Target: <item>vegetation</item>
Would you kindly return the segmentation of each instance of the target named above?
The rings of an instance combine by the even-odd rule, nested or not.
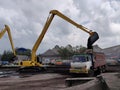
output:
[[[62,59],[70,59],[73,55],[77,54],[84,53],[86,49],[86,47],[81,46],[83,45],[72,47],[74,46],[68,45],[64,47],[62,45],[61,47],[57,45],[53,48],[57,49],[58,54],[60,55]],[[7,61],[11,62],[14,61],[14,57],[13,59],[14,55],[12,52],[12,51],[7,50],[9,51],[4,51],[4,52],[1,58],[2,61]],[[15,50],[17,55],[23,55],[30,56],[31,54],[31,50],[29,49],[24,50],[26,51],[21,51],[17,50],[20,48],[16,48],[16,50]]]
[[[12,62],[16,59],[12,51],[8,50],[5,50],[1,56],[1,60],[3,61],[7,61]],[[31,50],[29,49],[24,50],[26,51],[18,51],[18,48],[15,49],[17,55],[23,55],[30,56],[31,54]]]
[[[14,54],[10,51],[4,51],[4,52],[1,58],[2,61],[7,61],[11,62],[14,61],[13,56],[14,58]]]
[[[66,59],[70,58],[73,54],[73,51],[71,51],[68,49],[64,47],[62,49],[61,47],[58,51],[62,59]]]
[[[84,53],[86,49],[87,48],[82,46],[82,45],[74,47],[70,45],[65,46],[67,47],[62,47],[64,46],[60,47],[59,48],[58,52],[62,59],[70,59],[73,55],[77,54]]]

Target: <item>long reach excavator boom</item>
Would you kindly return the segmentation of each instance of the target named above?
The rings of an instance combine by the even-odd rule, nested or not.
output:
[[[14,56],[16,56],[16,54],[13,42],[11,33],[10,29],[8,25],[5,25],[5,28],[1,30],[3,31],[0,32],[0,40],[2,38],[6,31],[8,34],[8,35],[12,49]]]
[[[59,16],[60,17],[66,21],[72,24],[81,30],[82,30],[90,35],[89,39],[88,40],[88,44],[87,45],[88,49],[92,49],[92,45],[95,41],[99,39],[99,37],[97,33],[95,32],[93,32],[87,28],[75,22],[66,16],[64,15],[60,12],[56,10],[51,10],[50,13],[49,17],[48,17],[46,22],[40,35],[37,40],[32,49],[31,58],[31,60],[27,60],[20,62],[20,64],[22,67],[33,66],[42,66],[42,64],[38,62],[36,54],[36,52],[38,48],[44,37],[44,36],[48,29],[55,15]]]

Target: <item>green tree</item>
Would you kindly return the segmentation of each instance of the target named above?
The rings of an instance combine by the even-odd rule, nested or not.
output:
[[[60,47],[60,50],[59,48],[58,52],[60,55],[62,59],[69,59],[73,56],[73,52],[74,53],[71,45],[67,45],[66,47]]]
[[[87,48],[81,45],[80,46],[76,46],[76,48],[74,52],[74,54],[80,54],[85,52]]]
[[[1,58],[2,61],[7,61],[11,62],[15,60],[14,59],[13,60],[14,56],[13,52],[9,51],[10,50],[7,51],[5,50]]]
[[[84,53],[85,52],[87,48],[81,45],[80,46],[80,53]]]
[[[86,51],[86,47],[82,46],[82,45],[74,47],[74,48],[70,45],[65,46],[67,47],[60,47],[60,50],[59,48],[58,52],[62,59],[70,59],[73,55],[78,54],[84,53]]]

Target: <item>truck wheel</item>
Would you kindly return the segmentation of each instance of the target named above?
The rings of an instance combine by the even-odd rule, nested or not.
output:
[[[65,81],[65,86],[70,87],[72,86],[72,82],[70,81]]]
[[[104,73],[106,70],[106,66],[102,66],[102,72]]]
[[[97,69],[95,72],[95,76],[100,75],[101,74],[101,70],[102,69],[98,68]]]
[[[94,75],[94,70],[90,69],[88,72],[88,77],[93,77]]]

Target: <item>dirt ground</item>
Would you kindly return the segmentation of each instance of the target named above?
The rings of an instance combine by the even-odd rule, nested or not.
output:
[[[27,75],[20,77],[15,76],[0,78],[0,90],[46,90],[50,89],[48,90],[53,90],[57,88],[61,89],[64,88],[65,88],[65,86],[64,81],[67,76],[65,75],[58,74],[52,73],[48,73],[50,74],[41,74],[33,75],[31,76]]]
[[[82,90],[82,87],[86,85],[88,86],[89,81],[88,83],[84,83],[83,85],[79,85],[71,87],[69,87],[65,86],[65,81],[66,77],[69,77],[66,75],[64,75],[52,73],[47,73],[49,74],[40,74],[34,75],[28,76],[30,75],[25,75],[21,77],[14,76],[8,77],[4,77],[0,78],[0,90],[67,90],[65,89],[70,90]],[[105,80],[107,84],[110,88],[112,90],[120,90],[120,73],[106,73],[102,74],[102,75]]]
[[[47,73],[31,74],[23,74],[15,73],[10,71],[6,73],[5,76],[1,76],[1,72],[0,75],[0,90],[86,90],[86,88],[90,86],[90,84],[94,84],[97,82],[93,81],[95,80],[91,81],[81,84],[70,87],[67,87],[65,84],[65,79],[72,76],[68,75],[66,75],[55,73]],[[111,90],[120,90],[120,68],[118,67],[117,66],[117,71],[115,71],[116,69],[116,67],[110,67],[108,71],[105,73],[101,74],[110,89]],[[87,89],[87,90],[91,90],[92,89]],[[7,73],[8,75],[7,77],[6,75]],[[112,72],[110,71],[113,70]],[[101,89],[96,89],[99,90]],[[113,72],[114,71],[116,72]]]

